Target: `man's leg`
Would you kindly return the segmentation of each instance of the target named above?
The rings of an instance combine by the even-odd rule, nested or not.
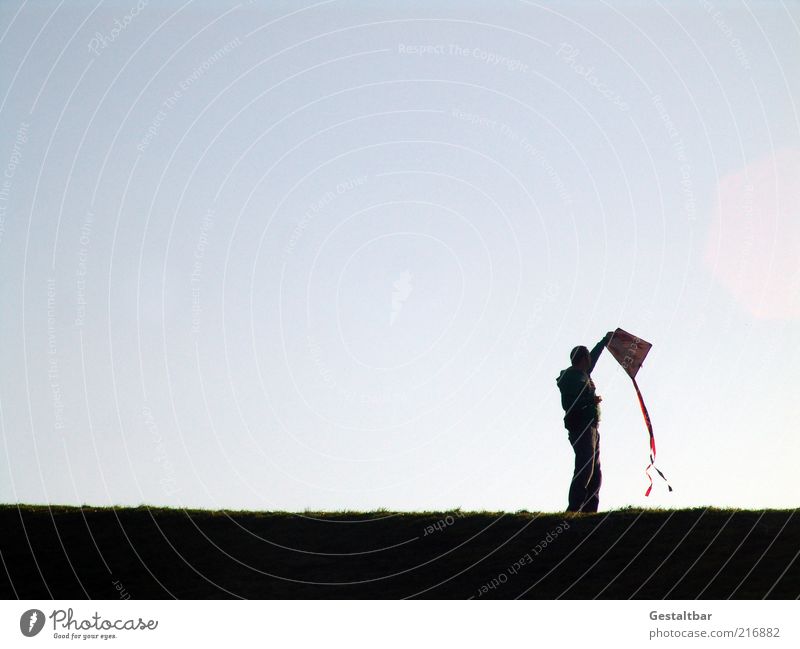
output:
[[[583,510],[587,512],[597,512],[599,507],[599,494],[602,481],[602,474],[600,460],[600,453],[599,432],[596,426],[591,428],[594,449],[593,452],[593,471],[587,489],[587,498]]]
[[[575,460],[573,476],[569,490],[569,498],[568,511],[583,511],[587,496],[587,491],[592,479],[595,455],[594,450],[594,426],[588,426],[584,428],[569,431],[569,439],[575,453]]]

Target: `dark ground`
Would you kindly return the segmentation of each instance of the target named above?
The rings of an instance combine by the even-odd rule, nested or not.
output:
[[[83,508],[0,505],[0,598],[98,598],[102,599],[215,598],[505,598],[588,599],[797,598],[800,594],[800,518],[795,510],[625,510],[593,515],[473,513],[267,513],[137,508]]]

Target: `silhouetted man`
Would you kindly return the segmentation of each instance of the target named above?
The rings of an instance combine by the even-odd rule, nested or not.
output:
[[[604,338],[590,351],[584,346],[577,346],[570,352],[571,366],[560,373],[557,383],[561,393],[561,403],[565,411],[564,424],[568,432],[568,437],[575,453],[574,471],[569,491],[569,502],[567,511],[597,512],[599,503],[599,494],[602,478],[599,451],[599,439],[598,426],[600,415],[599,404],[602,398],[596,394],[594,384],[590,376],[605,346],[614,333],[609,331]]]

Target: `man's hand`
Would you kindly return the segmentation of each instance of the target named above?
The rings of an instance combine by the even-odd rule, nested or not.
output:
[[[604,342],[607,344],[612,338],[614,334],[614,332],[612,331],[608,331],[610,332],[607,332],[604,338]]]

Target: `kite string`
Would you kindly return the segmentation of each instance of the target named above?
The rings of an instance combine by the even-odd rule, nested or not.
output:
[[[631,377],[638,399],[643,416],[649,433],[650,451],[650,462],[645,471],[650,483],[645,493],[645,497],[649,496],[653,486],[653,482],[649,472],[650,468],[653,467],[661,478],[666,482],[670,493],[672,488],[664,474],[655,466],[656,451],[656,447],[653,429],[650,417],[646,407],[641,393],[637,383],[635,377]]]

